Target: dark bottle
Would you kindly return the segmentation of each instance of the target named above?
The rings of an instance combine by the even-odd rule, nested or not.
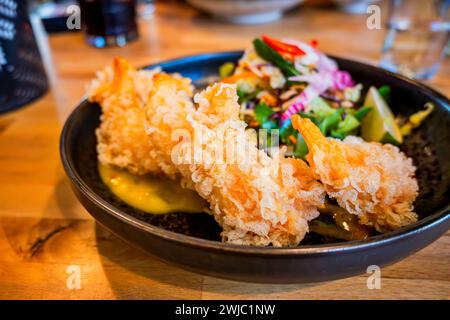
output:
[[[99,48],[107,46],[123,46],[138,37],[136,18],[135,0],[79,0],[81,14],[81,18],[83,29],[86,35],[87,42],[92,45]]]

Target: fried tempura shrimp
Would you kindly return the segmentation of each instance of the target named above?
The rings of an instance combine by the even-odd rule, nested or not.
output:
[[[187,123],[187,117],[195,110],[192,98],[192,92],[193,90],[190,79],[181,77],[176,75],[160,74],[155,75],[152,89],[149,96],[149,100],[145,108],[145,127],[148,136],[147,139],[151,147],[149,154],[169,178],[175,179],[180,177],[180,170],[181,166],[176,166],[172,157],[172,150],[181,142],[183,138],[188,139],[193,135],[192,128]],[[182,179],[183,186],[192,187],[192,181]],[[179,131],[181,136],[176,136]],[[183,141],[189,144],[189,140]]]
[[[154,160],[149,156],[150,147],[144,127],[144,111],[143,106],[147,103],[148,96],[152,86],[153,78],[156,71],[136,70],[125,60],[121,58],[116,58],[113,63],[113,67],[108,67],[97,74],[97,78],[91,82],[88,92],[89,101],[99,103],[102,109],[101,124],[96,131],[98,159],[102,164],[113,165],[126,169],[135,174],[158,173],[162,171]]]
[[[306,164],[300,160],[285,159],[283,154],[272,157],[258,149],[245,130],[246,124],[239,119],[239,106],[234,85],[220,84],[213,85],[195,97],[198,106],[196,110],[189,99],[189,92],[186,80],[173,78],[167,75],[157,75],[154,80],[154,84],[146,110],[147,123],[146,128],[154,150],[153,157],[169,175],[181,175],[186,183],[192,187],[205,199],[209,202],[215,218],[223,229],[222,240],[236,244],[285,246],[298,244],[308,230],[307,220],[315,217],[319,214],[316,206],[323,203],[325,193],[321,184],[314,180]],[[230,151],[235,151],[233,159],[228,158]],[[245,147],[241,148],[239,143],[243,143]]]
[[[413,211],[413,202],[418,194],[418,184],[414,177],[415,168],[411,159],[406,157],[398,148],[390,144],[368,143],[357,137],[349,136],[343,141],[324,137],[318,128],[308,119],[302,118],[296,115],[292,119],[293,126],[300,131],[308,146],[309,152],[306,158],[310,165],[316,178],[320,180],[325,186],[329,196],[337,200],[338,204],[349,212],[359,216],[360,223],[375,227],[378,231],[383,232],[399,228],[417,221],[417,216]]]

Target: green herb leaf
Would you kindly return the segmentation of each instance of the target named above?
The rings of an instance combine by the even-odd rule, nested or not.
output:
[[[323,135],[327,136],[329,131],[334,129],[342,119],[341,117],[345,110],[341,108],[336,110],[332,114],[324,118],[319,125],[319,128],[323,134]]]
[[[238,103],[240,104],[256,98],[256,97],[260,91],[261,90],[257,90],[249,93],[242,90],[238,87],[236,91],[238,96]]]
[[[300,75],[300,72],[295,68],[293,64],[286,60],[275,50],[266,44],[263,40],[257,38],[253,40],[253,43],[255,50],[260,57],[270,62],[281,70],[285,77],[289,77],[293,76]]]
[[[338,123],[336,133],[346,135],[344,136],[349,135],[347,134],[360,126],[360,123],[355,116],[348,114],[347,114],[344,120]]]
[[[300,133],[298,134],[297,135],[297,142],[295,146],[294,151],[293,153],[295,157],[304,159],[303,158],[308,154],[308,148],[306,143],[304,139]]]
[[[266,122],[274,112],[271,108],[264,103],[260,103],[255,107],[254,112],[255,116],[255,120],[262,124]]]
[[[307,113],[302,112],[298,112],[299,115],[303,118],[307,118],[311,120],[314,124],[318,125],[319,121],[314,115]]]
[[[287,144],[292,144],[289,139],[290,134],[291,135],[294,135],[296,131],[295,130],[292,126],[291,119],[289,119],[285,121],[280,128],[280,139],[282,143]]]
[[[342,140],[346,137],[346,134],[337,132],[336,130],[331,130],[330,135],[331,137],[336,138]]]
[[[238,87],[236,91],[236,92],[238,96],[239,100],[239,103],[243,102],[240,100],[243,99],[246,95],[246,93],[241,90]]]
[[[335,112],[335,109],[331,108],[330,106],[324,99],[320,97],[317,97],[312,100],[308,106],[313,112],[316,115],[320,118],[325,118],[325,117],[329,116]]]
[[[366,106],[361,108],[354,113],[354,117],[359,121],[363,121],[362,120],[370,111],[372,111],[372,107],[368,106]]]
[[[389,104],[391,99],[391,87],[387,85],[382,85],[378,90],[378,91],[385,101]]]

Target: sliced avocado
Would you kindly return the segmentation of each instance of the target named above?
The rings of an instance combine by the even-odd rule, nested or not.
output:
[[[403,141],[403,137],[397,124],[396,124],[394,116],[388,105],[379,92],[375,87],[371,87],[368,92],[364,103],[364,107],[371,107],[374,109],[364,117],[361,124],[361,134],[363,139],[367,141],[373,141],[385,143],[401,144]]]

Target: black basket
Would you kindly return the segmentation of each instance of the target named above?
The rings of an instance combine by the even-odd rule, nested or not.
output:
[[[0,114],[20,107],[34,100],[42,95],[48,89],[48,83],[42,61],[28,16],[26,1],[18,0],[0,0]]]

